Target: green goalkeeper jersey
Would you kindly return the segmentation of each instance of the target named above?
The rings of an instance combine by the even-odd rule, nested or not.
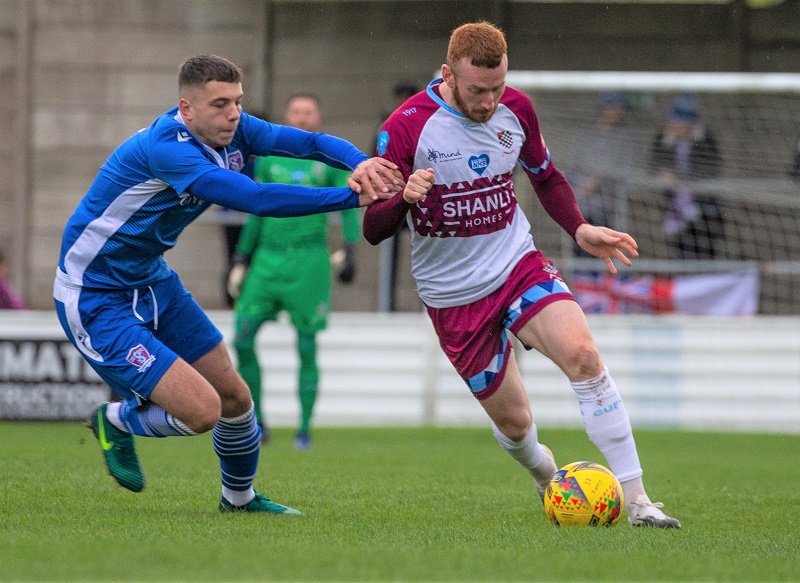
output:
[[[328,221],[328,212],[308,216],[280,218],[251,216],[242,231],[237,246],[237,251],[251,258],[254,262],[258,261],[257,255],[261,252],[285,251],[302,247],[322,247],[327,249]],[[344,187],[351,172],[332,168],[320,162],[308,160],[271,156],[256,158],[253,175],[255,181],[262,182],[292,184],[316,187]],[[358,216],[358,210],[353,208],[341,211],[343,237],[346,243],[356,243],[360,236]]]

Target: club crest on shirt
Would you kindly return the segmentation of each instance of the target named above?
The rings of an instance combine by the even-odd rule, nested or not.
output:
[[[503,130],[498,132],[497,133],[498,140],[501,146],[509,150],[513,145],[513,136],[511,132],[507,130]]]
[[[240,150],[236,150],[227,154],[227,159],[228,169],[238,172],[244,167],[244,163],[243,156]]]
[[[126,357],[127,361],[137,368],[138,372],[142,373],[156,360],[155,356],[150,354],[142,344],[138,344],[138,345],[130,349]]]

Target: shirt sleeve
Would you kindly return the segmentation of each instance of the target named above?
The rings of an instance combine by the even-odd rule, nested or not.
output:
[[[366,209],[362,228],[365,239],[372,245],[377,245],[382,241],[393,236],[401,229],[411,205],[403,198],[402,193],[398,193],[393,197],[387,200],[377,201]]]
[[[396,111],[385,121],[377,138],[377,151],[378,155],[396,164],[406,182],[412,173],[414,164],[414,142],[410,129],[400,114]],[[377,201],[367,208],[363,220],[362,230],[365,238],[370,244],[375,245],[395,235],[402,227],[412,205],[405,201],[401,191],[388,200]]]
[[[314,133],[287,126],[276,126],[278,129],[273,149],[270,154],[288,157],[308,159],[322,162],[334,168],[351,171],[368,157],[349,142],[343,139],[323,133]]]
[[[407,121],[397,110],[385,121],[377,138],[377,155],[390,161],[397,165],[406,182],[414,169],[415,140]]]
[[[578,206],[574,191],[564,176],[555,166],[540,130],[537,116],[529,98],[525,94],[514,89],[511,93],[508,104],[517,117],[526,136],[520,152],[519,163],[528,177],[543,207],[550,217],[574,239],[577,228],[586,221]]]
[[[220,167],[207,158],[200,150],[194,139],[182,141],[177,140],[172,132],[155,139],[149,150],[149,164],[152,176],[165,182],[179,194],[187,190],[187,187],[204,174]]]
[[[587,222],[578,206],[574,191],[562,173],[553,167],[547,178],[536,182],[532,182],[538,198],[548,215],[574,239],[575,233],[580,225]]]
[[[320,188],[274,183],[260,183],[238,173],[217,167],[197,178],[186,190],[190,194],[208,202],[214,203],[228,208],[262,216],[283,217],[300,216],[359,207],[359,195],[347,188]]]

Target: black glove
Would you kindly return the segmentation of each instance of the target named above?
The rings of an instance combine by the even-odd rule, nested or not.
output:
[[[355,277],[356,271],[356,248],[354,243],[346,243],[344,249],[344,260],[342,266],[337,275],[339,281],[345,284],[350,284]]]

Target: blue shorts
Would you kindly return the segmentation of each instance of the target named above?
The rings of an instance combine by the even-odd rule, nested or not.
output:
[[[147,399],[155,386],[169,368],[179,357],[192,364],[222,341],[223,336],[184,287],[174,271],[165,279],[151,286],[138,289],[112,290],[85,288],[71,284],[63,273],[58,271],[54,287],[55,306],[60,322],[68,337],[102,379],[119,394],[135,406]]]

